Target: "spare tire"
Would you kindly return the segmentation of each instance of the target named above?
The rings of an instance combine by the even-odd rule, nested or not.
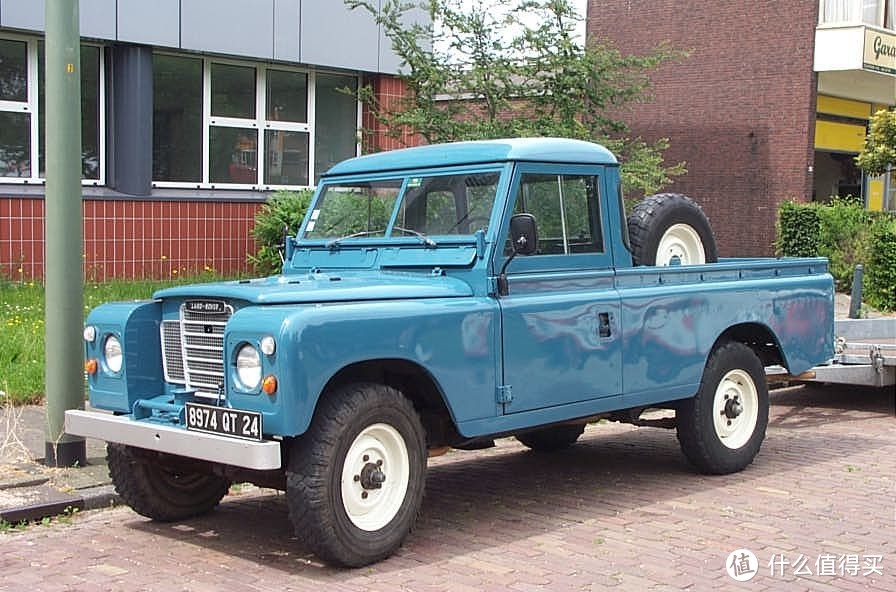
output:
[[[718,258],[715,241],[708,219],[699,205],[687,196],[673,193],[665,193],[649,196],[636,205],[627,222],[634,265],[665,266],[674,264],[689,265],[716,262]]]

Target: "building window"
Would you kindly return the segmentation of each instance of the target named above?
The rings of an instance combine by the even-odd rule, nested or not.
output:
[[[32,39],[1,38],[0,43],[0,175],[4,182],[42,182],[45,178],[45,148],[46,144],[45,121],[45,55],[43,42]],[[104,177],[104,122],[103,118],[104,90],[102,48],[90,45],[81,45],[81,61],[82,177],[85,183],[101,184]]]
[[[82,175],[83,179],[99,182],[101,178],[100,162],[101,146],[101,115],[100,106],[102,101],[100,94],[100,48],[96,46],[87,46],[81,45],[81,96]],[[45,116],[46,108],[44,79],[45,81],[45,51],[44,44],[41,40],[38,44],[38,68],[40,84],[39,89],[39,127],[41,135],[39,149],[39,176],[44,179],[46,168],[46,139]]]
[[[266,114],[264,183],[268,185],[309,185],[309,155],[310,151],[308,117],[308,75],[304,73],[268,69],[266,76]],[[352,146],[351,155],[356,154],[356,149]]]
[[[823,24],[866,24],[878,27],[894,28],[894,19],[896,19],[896,0],[821,0],[819,21]]]
[[[358,101],[338,89],[357,89],[357,77],[309,72],[284,67],[157,54],[154,58],[154,132],[153,167],[155,184],[161,186],[201,186],[235,188],[265,188],[304,187],[316,182],[322,172],[338,161],[357,155]],[[177,145],[192,147],[183,154],[175,154]],[[315,128],[323,132],[315,135]]]
[[[319,73],[316,77],[315,94],[316,116],[316,125],[318,130],[326,130],[326,133],[315,134],[315,183],[322,173],[354,151],[359,142],[358,135],[357,116],[351,117],[352,110],[357,111],[358,103],[353,95],[357,90],[358,78],[350,76]]]
[[[156,54],[153,57],[153,85],[154,91],[153,112],[153,179],[160,181],[201,183],[203,172],[203,114],[202,59]]]
[[[31,164],[33,160],[31,124],[35,106],[29,100],[29,49],[29,43],[17,40],[0,39],[0,176],[27,179],[33,177]]]
[[[25,103],[28,99],[28,90],[27,86],[28,76],[27,68],[28,64],[27,54],[28,48],[27,44],[22,41],[0,39],[0,100]]]

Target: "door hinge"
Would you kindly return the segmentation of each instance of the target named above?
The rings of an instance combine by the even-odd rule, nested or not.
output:
[[[498,404],[507,404],[513,401],[512,389],[512,385],[500,385],[496,387],[496,399]]]

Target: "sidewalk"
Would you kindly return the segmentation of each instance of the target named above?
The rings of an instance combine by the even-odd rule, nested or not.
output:
[[[106,466],[104,442],[87,439],[87,466],[78,468],[50,468],[43,464],[45,441],[45,408],[34,405],[21,407],[3,406],[0,410],[0,520],[13,524],[62,514],[68,511],[94,509],[114,504],[117,500]]]

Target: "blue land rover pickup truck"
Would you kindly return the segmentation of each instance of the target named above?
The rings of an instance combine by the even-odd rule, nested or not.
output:
[[[136,511],[155,520],[180,520],[212,510],[236,480],[284,489],[296,533],[320,558],[337,565],[360,566],[385,558],[401,545],[420,511],[428,456],[453,447],[472,447],[498,436],[514,435],[533,451],[551,451],[573,445],[587,422],[602,418],[636,422],[646,408],[672,409],[682,452],[698,471],[720,475],[741,470],[753,461],[765,436],[769,402],[764,366],[782,365],[794,376],[833,356],[833,284],[824,259],[718,259],[708,221],[698,206],[682,195],[650,196],[625,216],[617,160],[605,148],[588,142],[540,138],[433,145],[359,157],[338,164],[324,175],[301,227],[285,239],[283,273],[272,277],[169,288],[157,292],[152,300],[104,304],[90,313],[84,331],[91,411],[68,411],[67,432],[107,440],[110,474],[121,497]]]

